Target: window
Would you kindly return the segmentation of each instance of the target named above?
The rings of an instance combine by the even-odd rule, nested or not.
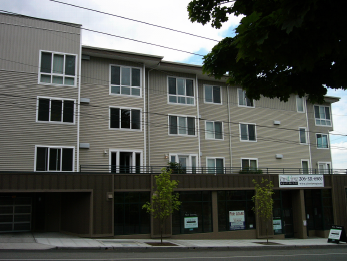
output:
[[[169,158],[171,163],[179,163],[179,164],[178,168],[173,168],[173,173],[183,174],[187,173],[191,173],[195,174],[196,173],[197,163],[197,155],[195,154],[185,154],[187,155],[181,154],[171,154],[170,152],[170,156]]]
[[[74,147],[52,147],[40,146],[36,146],[36,158],[35,171],[73,171],[74,153]]]
[[[331,162],[318,162],[318,166],[319,174],[330,174],[332,173]]]
[[[241,124],[240,122],[240,133],[241,141],[256,141],[256,133],[255,124]]]
[[[239,106],[254,107],[254,104],[252,99],[251,101],[248,97],[247,99],[246,92],[244,90],[240,89],[238,89],[238,96]]]
[[[123,174],[128,173],[141,173],[142,167],[142,151],[126,151],[120,150],[110,149],[110,171],[113,173],[119,173]]]
[[[328,135],[326,134],[316,134],[317,144],[317,148],[329,148],[328,141]]]
[[[74,105],[75,101],[73,100],[52,99],[50,98],[38,98],[37,107],[38,105],[37,114],[37,121],[59,122],[68,123],[74,123]]]
[[[111,81],[110,90],[110,94],[120,95],[141,96],[141,68],[125,67],[121,66],[111,65],[110,69]]]
[[[257,161],[257,159],[241,159],[242,169],[243,170],[257,170],[258,166]]]
[[[194,117],[174,116],[170,115],[169,118],[169,134],[180,135],[195,135],[195,119]]]
[[[302,168],[302,174],[309,174],[309,161],[307,160],[301,160]]]
[[[300,144],[307,144],[307,141],[306,128],[299,128],[299,136]]]
[[[207,173],[212,174],[223,174],[224,172],[224,158],[207,158]]]
[[[115,128],[118,129],[141,130],[141,110],[137,109],[121,108],[110,108],[110,127],[111,129]]]
[[[205,133],[205,138],[208,139],[223,139],[223,126],[222,122],[220,122],[206,121]]]
[[[39,83],[43,83],[63,85],[67,85],[76,86],[76,55],[70,54],[41,51],[40,64],[39,79]]]
[[[315,115],[315,124],[321,126],[331,126],[330,108],[331,107],[325,106],[319,106],[315,105],[314,107]]]
[[[191,79],[180,78],[168,77],[168,102],[171,103],[194,105],[194,89],[193,80]]]
[[[297,112],[303,112],[301,113],[305,112],[305,108],[304,105],[305,107],[304,101],[304,97],[302,97],[296,96],[296,102],[297,108]]]
[[[221,88],[220,86],[204,85],[205,91],[205,103],[210,103],[221,104]]]

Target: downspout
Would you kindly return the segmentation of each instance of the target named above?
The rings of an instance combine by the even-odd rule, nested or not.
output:
[[[230,161],[230,166],[232,169],[232,150],[231,133],[231,125],[230,108],[230,103],[229,98],[230,100],[229,93],[229,87],[228,85],[226,86],[227,90],[227,102],[228,118],[228,124],[229,140],[229,145]]]
[[[146,167],[147,155],[147,144],[146,142],[147,130],[146,121],[147,117],[146,113],[147,115],[146,92],[146,86],[145,69],[145,65],[143,62],[143,91],[144,109],[143,117],[144,135],[144,157],[143,162]]]
[[[79,164],[79,155],[80,151],[79,147],[80,141],[80,105],[81,87],[81,70],[82,52],[82,43],[81,45],[82,39],[82,30],[80,30],[80,44],[79,63],[79,70],[78,75],[79,73],[78,80],[78,93],[77,112],[77,152],[76,167],[76,171],[77,173],[80,169]]]
[[[197,123],[198,145],[198,166],[200,169],[201,165],[201,149],[200,132],[200,122],[199,105],[199,100],[198,83],[198,78],[196,73],[196,93],[197,111]]]
[[[147,120],[148,120],[147,124],[146,122],[144,123],[148,125],[147,126],[148,130],[148,166],[150,166],[150,154],[151,156],[150,151],[150,127],[149,123],[150,121],[150,117],[149,113],[147,113],[148,115]],[[147,73],[148,73],[147,78],[147,102],[148,108],[147,112],[149,112],[149,84],[150,86],[149,81],[149,75],[150,71],[154,70],[154,69],[160,65],[160,61],[154,68],[150,69]]]
[[[313,167],[312,163],[311,148],[310,132],[309,125],[308,117],[307,106],[306,99],[304,99],[305,104],[303,105],[305,105],[306,117],[307,130],[307,134],[309,150],[309,154],[310,166],[312,172]]]

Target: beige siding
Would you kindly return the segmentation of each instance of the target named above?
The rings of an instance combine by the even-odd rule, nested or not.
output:
[[[144,107],[144,103],[143,98],[113,95],[109,95],[110,68],[110,64],[138,67],[142,69],[142,65],[138,63],[94,57],[93,56],[88,60],[82,60],[82,71],[81,98],[90,98],[90,104],[81,104],[80,143],[90,143],[90,149],[80,149],[80,165],[110,165],[110,155],[109,150],[136,151],[141,151],[144,161],[144,125],[143,121]],[[132,108],[141,110],[141,130],[110,129],[110,107],[121,107]],[[143,86],[143,78],[142,80],[142,88]]]
[[[168,104],[167,91],[168,87],[167,80],[168,76],[183,77],[193,79],[195,85],[195,75],[152,70],[149,74],[149,125],[150,133],[149,131],[150,147],[150,165],[161,166],[165,166],[169,160],[164,158],[168,153],[183,154],[198,154],[198,136],[183,136],[169,135],[168,124],[168,114],[197,117],[197,107],[195,106],[188,105]],[[195,122],[195,126],[197,126],[197,122]]]
[[[80,45],[80,29],[72,26],[38,19],[0,14],[0,37],[1,41],[0,50],[1,55],[0,66],[0,87],[1,91],[0,100],[0,126],[3,134],[0,138],[0,162],[1,170],[21,170],[30,171],[34,170],[35,145],[54,146],[71,146],[75,148],[75,167],[77,156],[77,117],[74,124],[53,123],[45,122],[36,122],[37,106],[37,97],[41,96],[53,98],[72,99],[78,102],[78,88],[69,86],[39,85],[38,80],[40,50],[44,50],[75,54],[79,57]],[[77,105],[74,110],[77,111]],[[76,65],[78,68],[78,60]]]
[[[205,81],[199,80],[199,108],[201,117],[200,122],[201,148],[202,155],[201,160],[201,166],[204,167],[207,165],[207,158],[224,158],[224,163],[225,167],[231,167],[230,146],[229,123],[228,110],[228,106],[227,87],[220,84],[221,83],[210,81]],[[216,140],[206,139],[206,121],[216,121],[223,122],[223,140]],[[205,103],[204,89],[204,85],[208,85],[221,86],[221,94],[222,104],[217,104]]]
[[[233,167],[241,167],[241,158],[254,158],[258,159],[258,168],[301,168],[301,159],[309,159],[309,145],[300,145],[299,140],[299,127],[307,127],[306,116],[304,113],[298,113],[296,109],[296,99],[293,95],[286,103],[282,102],[277,99],[262,98],[258,101],[255,101],[255,108],[245,107],[239,107],[238,103],[237,88],[235,87],[230,89],[230,99],[231,105],[230,109],[231,119],[231,125],[232,147]],[[256,130],[257,142],[240,141],[239,123],[249,123],[256,124]],[[276,159],[275,154],[282,154],[284,159]],[[280,121],[280,125],[274,125],[274,121]]]
[[[315,104],[307,103],[308,123],[309,121],[310,135],[311,150],[312,160],[312,168],[317,169],[318,169],[318,162],[332,162],[331,155],[331,148],[330,139],[329,142],[329,148],[327,149],[323,149],[317,148],[317,142],[316,135],[317,133],[326,134],[329,136],[329,132],[333,130],[333,127],[320,126],[316,126],[315,122],[314,105]],[[331,112],[331,104],[329,103],[324,103],[323,106],[327,106],[330,107],[330,114]],[[332,116],[331,119],[332,121]]]

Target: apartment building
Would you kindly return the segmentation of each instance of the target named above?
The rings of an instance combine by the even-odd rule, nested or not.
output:
[[[0,13],[0,86],[1,90],[0,119],[2,130],[0,137],[0,232],[23,231],[59,231],[87,237],[113,236],[118,237],[158,237],[158,223],[140,208],[149,199],[155,185],[153,176],[170,162],[180,163],[180,170],[172,175],[179,181],[178,191],[182,202],[181,210],[174,213],[166,225],[165,235],[178,238],[258,238],[264,235],[264,227],[252,211],[254,190],[253,179],[260,180],[264,176],[275,184],[274,226],[272,237],[290,237],[325,236],[331,224],[346,224],[346,181],[345,175],[334,175],[328,134],[333,128],[331,105],[340,98],[326,96],[324,104],[313,104],[293,94],[287,102],[265,98],[255,101],[248,99],[241,86],[228,86],[225,79],[217,80],[202,73],[201,66],[165,61],[164,57],[81,45],[81,25]],[[285,187],[281,185],[281,178],[315,176],[321,181],[318,185]],[[235,212],[243,212],[242,225],[234,226],[229,216]],[[196,220],[196,226],[188,227],[185,220],[188,216]]]

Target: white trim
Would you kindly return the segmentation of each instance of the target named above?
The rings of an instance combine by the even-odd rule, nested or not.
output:
[[[188,171],[187,173],[191,173],[190,172],[192,168],[192,157],[195,157],[197,161],[196,163],[196,167],[198,167],[198,155],[193,153],[194,154],[184,153],[169,153],[169,162],[171,162],[171,157],[174,156],[175,158],[175,163],[179,163],[179,157],[187,157],[188,159],[187,165]]]
[[[207,104],[222,105],[223,105],[223,101],[222,96],[223,98],[222,91],[222,86],[217,85],[203,84],[203,91],[204,103]],[[219,87],[220,89],[220,103],[217,103],[213,102],[213,87]],[[211,86],[212,88],[212,102],[206,102],[206,96],[205,87],[207,86]]]
[[[319,167],[320,164],[324,164],[325,165],[323,169],[324,170],[322,174],[333,174],[329,172],[331,171],[329,170],[332,170],[332,166],[331,162],[326,162],[318,161],[317,163],[318,173],[321,174]],[[329,163],[330,167],[328,168],[327,164],[328,165]],[[327,173],[325,173],[326,171],[327,170],[328,170]]]
[[[200,125],[200,116],[199,118],[200,112],[200,107],[199,96],[199,92],[198,77],[196,73],[195,77],[196,79],[195,84],[196,98],[197,116],[197,125],[198,147],[198,152],[197,163],[197,167],[201,167],[201,142]]]
[[[256,167],[258,170],[258,158],[241,158],[241,171],[243,166],[242,165],[242,160],[249,160],[249,164],[250,162],[250,160],[255,160],[256,162],[257,167]],[[249,165],[250,167],[250,164]]]
[[[305,127],[301,127],[297,128],[299,129],[298,133],[299,131],[299,144],[304,145],[308,145],[307,130],[307,128]],[[302,143],[301,140],[301,134],[300,129],[304,129],[305,131],[305,143]]]
[[[230,161],[230,167],[233,167],[232,152],[232,148],[231,133],[231,121],[230,104],[230,99],[229,86],[226,86],[227,90],[227,103],[228,119],[228,126],[229,136],[228,134],[229,141],[229,145]]]
[[[306,113],[305,98],[305,96],[304,96],[300,98],[297,94],[296,97],[296,108],[298,113]],[[301,99],[302,101],[303,111],[299,111],[298,108],[298,99]]]
[[[205,139],[208,140],[215,140],[220,141],[224,140],[224,122],[222,121],[215,121],[205,120]],[[222,124],[221,131],[222,129],[222,139],[218,139],[216,138],[215,125],[216,122]],[[206,127],[208,122],[211,123],[213,123],[213,132],[214,138],[208,138],[207,135],[207,127]]]
[[[195,80],[192,78],[181,77],[173,76],[167,76],[167,104],[174,105],[194,106],[196,105],[195,103],[195,99],[197,95],[196,90],[194,87],[195,84]],[[186,80],[192,80],[193,82],[193,86],[194,96],[178,95],[179,94],[173,95],[174,94],[169,94],[169,78],[175,78],[176,80],[176,93],[177,91],[177,79],[184,79],[185,81],[185,93],[186,91]],[[194,104],[181,103],[175,102],[177,103],[169,102],[169,99],[170,95],[173,96],[179,97],[192,98],[194,103]]]
[[[145,70],[145,65],[143,62],[142,78],[143,76],[143,85],[141,86],[143,93],[144,112],[143,116],[143,120],[144,138],[144,154],[143,161],[144,165],[146,165],[147,159],[147,143],[146,139],[147,135],[147,113],[146,98],[146,94],[145,90],[146,84],[146,80],[145,75],[146,77]]]
[[[303,172],[302,174],[312,174],[310,172],[311,166],[310,168],[310,163],[309,159],[301,159],[301,164],[301,168]],[[307,162],[308,164],[308,171],[309,172],[305,173],[304,172],[303,168],[304,170],[303,165],[302,162],[303,164],[303,162]]]
[[[34,172],[74,172],[75,166],[75,146],[57,146],[39,145],[35,145],[34,158]],[[50,170],[42,171],[38,171],[36,170],[37,156],[37,149],[38,147],[49,148],[65,149],[65,148],[69,149],[73,149],[73,154],[72,152],[73,157],[72,162],[72,171],[61,171],[63,170],[55,171],[48,171]],[[60,162],[60,169],[62,169],[62,159]],[[61,156],[62,158],[62,154],[61,152]],[[48,167],[49,169],[49,166]]]
[[[255,123],[251,123],[239,122],[239,127],[240,141],[243,142],[257,142],[257,134],[256,125]],[[248,126],[247,128],[247,132],[248,140],[242,140],[241,135],[242,137],[241,133],[242,135],[241,130],[241,124],[249,126],[247,125],[254,125],[255,131],[255,140],[249,140]]]
[[[142,109],[140,108],[127,107],[109,106],[108,113],[109,111],[109,122],[108,129],[111,130],[129,131],[142,132],[142,122],[143,124],[142,115],[143,117]],[[140,129],[124,128],[111,128],[111,113],[110,109],[113,108],[115,108],[120,110],[120,114],[119,121],[121,127],[121,109],[126,109],[131,111],[132,110],[139,110],[140,112]],[[130,117],[130,127],[131,125],[131,115]]]
[[[319,105],[313,105],[313,115],[315,126],[326,127],[333,127],[332,118],[331,110],[331,106]],[[315,106],[322,107],[327,107],[329,108],[330,124],[331,125],[326,125],[316,124]],[[320,119],[322,118],[318,118],[316,119]]]
[[[208,161],[209,159],[213,159],[215,162],[215,169],[214,174],[217,174],[216,172],[217,168],[216,163],[216,159],[222,159],[223,161],[223,171],[224,173],[225,165],[225,157],[206,157],[206,165],[205,165],[207,169],[206,168],[207,173],[209,174],[213,174],[214,173],[210,173],[208,172],[209,170]],[[219,174],[221,174],[220,172]]]
[[[245,97],[246,97],[245,91],[241,88],[237,88],[237,101],[238,107],[244,107],[251,108],[255,108],[255,102],[256,101],[252,100],[253,106],[241,105],[239,103],[239,90],[242,90]]]
[[[116,64],[109,64],[109,95],[114,96],[128,97],[137,98],[142,98],[143,94],[142,95],[144,81],[141,76],[143,71],[143,68],[139,67],[122,65]],[[115,86],[117,85],[112,85],[111,80],[111,68],[112,66],[116,66],[122,68],[130,68],[130,82],[132,79],[131,75],[132,73],[132,68],[139,69],[140,71],[140,86],[122,85],[121,82],[121,70],[123,69],[120,69],[120,92],[122,86],[129,87],[130,89],[134,88],[135,89],[139,89],[140,91],[140,95],[138,96],[130,94],[129,95],[123,94],[116,94],[111,92],[111,86]]]
[[[329,135],[330,134],[322,133],[316,133],[316,148],[319,149],[329,149],[330,148]],[[329,147],[325,148],[319,148],[318,145],[318,140],[317,135],[326,135],[327,137],[327,146]]]
[[[76,115],[76,99],[63,98],[53,97],[41,96],[37,96],[36,100],[36,122],[40,123],[61,124],[71,125],[75,125],[76,121],[75,119]],[[39,108],[39,99],[49,99],[49,112],[48,110],[49,116],[49,120],[47,121],[40,121],[38,120]],[[62,101],[62,102],[61,121],[51,121],[51,101],[53,100],[57,100]],[[73,122],[63,122],[64,109],[63,102],[64,101],[72,101],[74,102],[73,115]]]
[[[110,168],[109,170],[111,173],[112,157],[111,153],[115,152],[117,153],[116,156],[116,164],[117,168],[116,173],[119,173],[119,168],[120,152],[132,153],[132,163],[131,167],[136,167],[136,156],[133,154],[140,153],[140,167],[144,166],[143,165],[143,150],[138,150],[120,149],[114,149],[110,148],[109,151],[109,164]]]
[[[77,71],[78,55],[76,54],[59,52],[53,51],[43,50],[39,50],[39,57],[38,76],[38,84],[44,85],[63,86],[73,87],[77,87],[77,80],[78,78]],[[40,81],[41,77],[41,74],[53,76],[56,76],[63,77],[63,80],[65,80],[65,77],[72,78],[74,78],[74,85],[61,84],[50,82],[52,83],[42,82]],[[42,52],[51,53],[53,58],[52,57],[51,64],[51,72],[49,73],[42,73],[41,70]],[[65,63],[66,55],[73,56],[75,56],[75,74],[74,76],[68,75],[65,74]],[[63,55],[64,55],[63,70],[63,74],[53,73],[54,54]],[[52,82],[52,77],[51,80]]]
[[[78,69],[79,73],[77,78],[78,80],[78,94],[77,113],[77,153],[76,158],[77,156],[76,165],[76,170],[78,173],[80,166],[79,167],[80,157],[80,147],[80,112],[81,94],[81,59],[79,59],[78,62]],[[83,58],[82,57],[82,45],[80,44],[79,57]],[[83,43],[82,42],[82,29],[80,32],[80,43]]]
[[[168,114],[168,135],[170,136],[174,136],[191,137],[197,137],[196,120],[197,120],[196,116],[186,115]],[[176,116],[177,118],[181,117],[182,118],[186,118],[186,124],[187,134],[179,134],[179,126],[177,121],[177,134],[171,134],[170,131],[170,116]],[[187,118],[194,118],[194,135],[188,135],[188,123]]]

